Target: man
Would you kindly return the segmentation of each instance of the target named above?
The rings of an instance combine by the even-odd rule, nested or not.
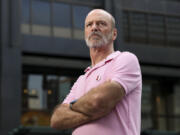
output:
[[[87,16],[85,22],[85,38],[86,42],[90,49],[91,67],[87,68],[84,75],[80,76],[73,86],[70,92],[62,104],[58,105],[54,111],[51,120],[51,127],[58,129],[63,129],[74,128],[73,135],[140,135],[140,124],[141,102],[141,86],[142,84],[140,67],[137,59],[135,55],[129,52],[124,52],[114,51],[113,43],[117,36],[117,31],[115,27],[115,21],[111,14],[101,9],[93,9]]]

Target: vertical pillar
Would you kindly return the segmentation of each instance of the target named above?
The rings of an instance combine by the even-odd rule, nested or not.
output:
[[[0,11],[0,44],[0,56],[1,54],[0,61],[0,135],[7,135],[9,131],[10,131],[14,128],[19,126],[20,124],[21,108],[21,58],[20,37],[20,0],[0,0]]]
[[[113,14],[113,8],[112,10],[113,6],[113,0],[109,1],[111,0],[104,0],[104,6],[105,10],[112,14]]]
[[[116,21],[116,25],[118,33],[117,39],[115,41],[115,50],[119,50],[124,51],[122,50],[126,47],[124,47],[123,34],[123,15],[122,4],[122,0],[112,0],[112,10],[113,16],[114,16]]]

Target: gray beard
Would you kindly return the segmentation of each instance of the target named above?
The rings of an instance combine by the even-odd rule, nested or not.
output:
[[[89,48],[99,48],[105,46],[107,46],[111,41],[112,43],[112,33],[108,33],[110,34],[104,35],[100,34],[100,36],[103,38],[95,41],[90,41],[89,39],[92,34],[85,39],[86,43]]]

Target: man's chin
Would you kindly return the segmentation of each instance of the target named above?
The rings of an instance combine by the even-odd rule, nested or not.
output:
[[[101,39],[101,41],[99,40],[89,41],[91,40],[86,40],[86,43],[89,48],[99,48],[105,46],[106,46],[105,41],[104,43]]]
[[[106,45],[102,44],[89,44],[88,46],[91,48],[100,48]]]

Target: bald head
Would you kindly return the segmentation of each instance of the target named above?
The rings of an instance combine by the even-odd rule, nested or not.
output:
[[[116,38],[117,34],[117,29],[115,27],[115,22],[114,18],[111,14],[104,10],[100,9],[95,9],[91,11],[90,11],[86,17],[85,22],[85,38],[86,42],[89,47],[100,47],[109,46],[113,47],[113,42]]]
[[[112,28],[112,29],[115,28],[115,20],[113,16],[109,13],[106,11],[102,9],[94,9],[90,11],[86,17],[85,22],[85,24],[89,16],[93,16],[94,14],[98,14],[102,15],[102,18],[104,16],[105,17],[111,22]]]

